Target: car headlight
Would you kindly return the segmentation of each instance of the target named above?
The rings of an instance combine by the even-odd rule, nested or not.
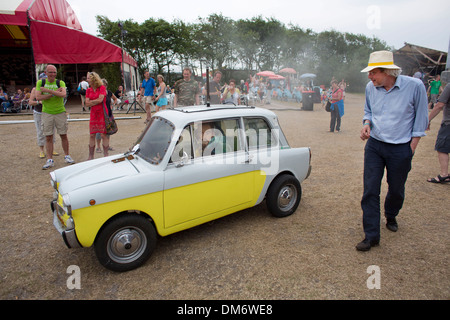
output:
[[[56,176],[54,172],[52,172],[50,173],[51,179],[51,184],[54,189],[57,190],[57,185]]]
[[[68,211],[66,211],[69,216],[72,216],[71,204],[69,195],[68,194],[64,194],[63,196],[62,194],[63,202],[63,207]]]

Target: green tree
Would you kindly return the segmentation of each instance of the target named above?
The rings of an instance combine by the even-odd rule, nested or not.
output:
[[[233,56],[232,47],[234,24],[232,20],[223,16],[222,14],[212,14],[205,19],[199,17],[196,32],[196,39],[200,49],[198,57],[207,61],[211,68],[214,69],[222,70],[226,61],[233,60]]]
[[[244,66],[250,71],[255,69],[260,70],[273,70],[279,68],[281,61],[280,59],[282,50],[284,46],[286,31],[286,27],[280,22],[273,18],[265,18],[260,16],[249,19],[241,19],[236,22],[236,33],[234,37],[234,41],[236,49],[237,57],[242,61]]]
[[[138,65],[138,69],[141,71],[149,67],[148,53],[147,46],[140,43],[143,36],[140,30],[140,25],[132,20],[120,21],[112,21],[104,16],[95,16],[99,25],[98,28],[98,32],[99,36],[119,46],[123,45],[123,49],[131,55],[136,61]]]
[[[281,67],[290,67],[295,69],[299,74],[311,72],[315,70],[314,59],[314,43],[316,35],[310,28],[305,31],[299,27],[291,24],[285,31],[285,40],[283,44],[280,61]]]
[[[277,71],[284,67],[292,67],[300,74],[308,72],[317,74],[316,84],[328,84],[332,77],[338,79],[345,78],[350,84],[350,90],[361,91],[367,82],[366,76],[360,72],[366,65],[370,53],[377,50],[390,49],[385,42],[375,37],[370,38],[360,34],[344,33],[333,30],[316,33],[310,29],[304,30],[299,26],[291,24],[287,26],[274,18],[264,18],[260,16],[235,21],[220,14],[212,14],[205,18],[199,17],[196,23],[187,24],[180,20],[169,22],[162,19],[148,19],[140,24],[131,20],[121,21],[121,28],[118,21],[112,21],[104,16],[96,16],[100,36],[124,48],[137,61],[140,74],[146,69],[159,73],[166,74],[166,80],[170,82],[172,67],[193,67],[194,71],[209,66],[212,70],[217,69],[221,70],[227,79],[233,71],[237,74],[248,74],[257,71],[268,70]],[[111,73],[116,69],[108,67]]]

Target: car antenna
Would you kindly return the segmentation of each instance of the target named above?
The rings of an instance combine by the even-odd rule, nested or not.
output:
[[[209,79],[209,67],[207,67],[206,70],[206,87],[207,91],[206,100],[206,106],[209,107],[210,107],[210,96]]]

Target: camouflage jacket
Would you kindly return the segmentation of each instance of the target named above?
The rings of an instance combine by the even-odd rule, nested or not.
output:
[[[196,95],[199,94],[199,89],[197,81],[196,81],[192,79],[189,81],[185,81],[184,79],[180,79],[175,83],[174,88],[174,92],[177,96],[177,104],[183,106],[187,106],[194,105],[196,101],[195,98]]]

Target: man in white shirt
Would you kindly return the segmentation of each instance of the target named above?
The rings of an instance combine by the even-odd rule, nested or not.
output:
[[[78,87],[79,90],[78,91],[80,95],[81,99],[82,109],[82,111],[86,111],[85,108],[85,97],[86,91],[89,87],[89,85],[87,81],[85,76],[83,76],[81,81]]]

